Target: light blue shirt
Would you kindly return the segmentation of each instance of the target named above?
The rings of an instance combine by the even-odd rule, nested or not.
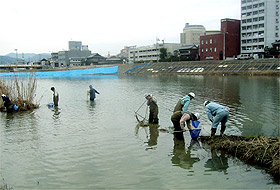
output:
[[[219,113],[223,111],[225,111],[225,109],[226,107],[213,102],[210,102],[210,103],[205,106],[207,107],[205,107],[208,118],[212,123],[214,121],[213,116],[215,116]]]
[[[190,96],[187,95],[181,98],[180,99],[181,103],[183,106],[182,111],[185,112],[187,111],[191,101]]]

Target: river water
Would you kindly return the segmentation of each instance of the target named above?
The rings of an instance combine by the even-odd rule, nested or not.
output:
[[[230,107],[230,115],[226,131],[226,135],[236,135],[251,136],[262,135],[270,137],[279,137],[279,89],[280,81],[279,77],[245,76],[208,76],[166,75],[153,75],[151,76],[102,76],[78,78],[54,78],[37,80],[37,100],[40,104],[40,108],[30,112],[10,114],[1,113],[0,127],[1,139],[1,173],[4,182],[15,189],[278,189],[279,185],[260,167],[249,165],[233,157],[218,151],[211,150],[204,143],[192,141],[188,132],[184,133],[183,138],[177,138],[167,132],[172,124],[170,119],[173,109],[179,98],[192,91],[196,93],[196,97],[189,106],[189,111],[201,113],[200,126],[202,128],[201,135],[209,135],[211,125],[205,113],[203,103],[207,99]],[[143,94],[151,93],[158,99],[160,127],[150,126],[145,127],[139,126],[135,117],[135,111],[139,109],[138,113],[145,118],[146,112],[146,104],[139,108],[145,100]],[[58,109],[48,108],[47,104],[53,101],[50,86],[55,86],[61,96]],[[90,83],[100,92],[94,103],[87,101],[86,92]]]

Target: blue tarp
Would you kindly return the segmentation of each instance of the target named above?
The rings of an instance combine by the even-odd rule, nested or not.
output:
[[[96,75],[109,75],[118,74],[118,66],[116,66],[112,67],[95,68],[89,69],[74,70],[60,71],[56,71],[36,72],[14,72],[0,73],[0,77],[16,77],[14,76],[21,77],[27,77],[31,75],[34,75],[34,77],[42,78],[57,77],[81,77]]]

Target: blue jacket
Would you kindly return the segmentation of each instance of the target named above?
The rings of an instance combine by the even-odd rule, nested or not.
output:
[[[213,116],[215,116],[219,113],[225,111],[226,107],[218,104],[214,102],[210,102],[210,103],[205,106],[207,107],[205,107],[208,118],[212,123],[214,119],[213,120]]]
[[[185,112],[187,111],[190,104],[191,100],[189,95],[187,95],[181,98],[180,99],[181,103],[183,106],[182,111]]]

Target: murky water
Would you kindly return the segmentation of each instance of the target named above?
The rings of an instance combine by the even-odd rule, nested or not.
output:
[[[254,166],[250,166],[235,158],[217,151],[212,151],[205,145],[200,142],[193,142],[187,132],[183,137],[176,137],[162,130],[172,126],[170,119],[172,109],[180,97],[191,91],[195,92],[197,98],[190,104],[189,111],[200,112],[202,116],[201,120],[202,135],[208,135],[210,130],[210,124],[207,120],[203,105],[204,100],[210,100],[218,102],[231,108],[226,134],[250,136],[263,135],[271,137],[279,136],[279,109],[280,105],[279,94],[280,79],[276,77],[214,76],[181,76],[166,75],[162,76],[135,76],[120,78],[116,76],[110,76],[90,78],[62,79],[38,79],[37,97],[40,101],[41,107],[33,112],[11,114],[1,113],[0,129],[1,135],[1,173],[6,183],[15,189],[278,189],[279,185],[261,168]],[[158,100],[159,110],[160,127],[142,127],[137,125],[134,113],[145,100],[143,95],[148,92],[154,94]],[[46,105],[52,101],[51,86],[55,86],[60,94],[59,109],[49,109]],[[97,97],[96,101],[92,103],[86,100],[86,92],[90,83],[101,93]],[[140,115],[145,116],[147,106],[143,106],[139,111]]]

